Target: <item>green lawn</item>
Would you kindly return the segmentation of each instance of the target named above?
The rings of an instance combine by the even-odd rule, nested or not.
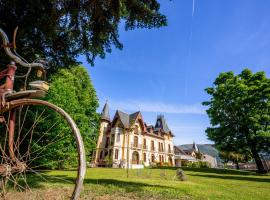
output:
[[[270,199],[270,175],[260,176],[250,172],[241,172],[233,170],[198,169],[184,168],[188,180],[184,182],[178,181],[174,179],[175,173],[175,169],[156,169],[130,170],[130,175],[128,179],[126,176],[126,170],[114,169],[94,168],[87,171],[85,183],[85,190],[82,196],[83,197],[90,195],[97,197],[103,196],[109,199],[197,199],[201,200],[206,199],[233,199],[231,200],[240,199]]]
[[[268,175],[261,176],[251,172],[247,172],[232,170],[203,169],[189,168],[184,168],[188,180],[184,182],[178,181],[174,179],[175,175],[175,169],[154,169],[130,170],[129,178],[126,177],[126,171],[122,169],[96,168],[87,169],[84,190],[81,195],[81,199],[111,199],[116,200],[120,199],[124,200],[131,199],[145,199],[149,200],[156,199],[196,199],[200,200],[207,199],[215,199],[219,200],[224,199],[230,199],[234,200],[239,199],[252,199],[257,200],[261,199],[270,200],[270,176]],[[50,185],[52,190],[56,189],[55,193],[61,191],[58,186],[59,185],[63,188],[69,187],[63,183],[59,182],[54,185]],[[52,175],[61,176],[61,171],[53,171],[48,174]],[[76,172],[70,172],[70,177],[74,176]]]

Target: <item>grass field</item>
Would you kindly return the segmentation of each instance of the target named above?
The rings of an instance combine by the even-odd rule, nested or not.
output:
[[[108,199],[116,200],[141,199],[145,200],[160,199],[196,199],[200,200],[209,199],[214,199],[218,200],[225,199],[239,200],[244,199],[250,199],[259,200],[261,199],[270,200],[270,176],[268,175],[261,176],[251,172],[247,172],[232,170],[203,169],[189,168],[184,168],[188,180],[184,182],[175,180],[175,169],[153,169],[131,170],[127,179],[126,171],[122,169],[96,168],[87,169],[84,190],[81,195],[81,199]],[[54,193],[58,194],[67,190],[69,186],[59,182],[54,185],[50,185],[50,193]],[[61,176],[61,171],[52,171],[49,175]],[[72,177],[76,173],[70,172],[69,176]],[[61,184],[61,190],[59,187]]]

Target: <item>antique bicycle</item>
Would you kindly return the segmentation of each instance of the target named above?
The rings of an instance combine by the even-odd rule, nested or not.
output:
[[[11,44],[8,38],[4,31],[0,28],[0,35],[2,39],[2,47],[11,61],[4,70],[0,72],[0,111],[0,198],[7,199],[14,199],[13,195],[22,193],[30,197],[39,198],[40,192],[34,192],[43,190],[48,199],[54,199],[57,195],[72,199],[77,199],[81,190],[86,169],[85,153],[82,139],[79,130],[73,120],[64,110],[49,102],[37,99],[45,96],[48,85],[43,81],[33,81],[26,85],[19,91],[14,91],[14,81],[18,78],[25,78],[25,84],[32,69],[37,69],[38,78],[45,72],[44,68],[45,66],[44,61],[40,60],[29,63],[16,52],[15,40],[17,31],[14,32],[13,41]],[[17,76],[16,72],[17,68],[16,64],[28,68],[27,73],[21,76]],[[54,191],[52,188],[60,188],[62,189]]]

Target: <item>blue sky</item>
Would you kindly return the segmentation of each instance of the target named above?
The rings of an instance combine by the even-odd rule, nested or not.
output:
[[[80,57],[90,74],[102,107],[108,98],[112,116],[117,108],[129,113],[141,110],[146,123],[154,125],[157,114],[164,114],[170,128],[176,136],[174,141],[177,145],[195,142],[200,143],[211,143],[207,138],[205,131],[210,122],[201,103],[210,97],[203,90],[211,85],[218,74],[225,71],[233,71],[239,74],[246,66],[255,72],[264,70],[269,77],[270,55],[270,0],[194,0],[194,14],[192,18],[193,0],[161,0],[161,11],[168,17],[168,26],[160,29],[139,29],[126,32],[121,25],[120,30],[120,39],[124,46],[123,50],[114,49],[112,53],[107,55],[105,59],[97,59],[94,68],[86,63],[84,58]]]

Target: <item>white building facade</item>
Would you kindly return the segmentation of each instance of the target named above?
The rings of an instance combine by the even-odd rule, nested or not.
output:
[[[97,147],[93,161],[95,166],[110,166],[116,168],[143,168],[144,166],[157,165],[164,165],[175,166],[174,151],[173,139],[174,135],[170,130],[163,115],[157,116],[157,120],[155,126],[150,125],[148,126],[144,121],[141,113],[137,112],[132,114],[128,114],[120,111],[116,111],[114,118],[110,121],[108,104],[106,103],[101,114],[101,120],[99,136],[97,143]]]

